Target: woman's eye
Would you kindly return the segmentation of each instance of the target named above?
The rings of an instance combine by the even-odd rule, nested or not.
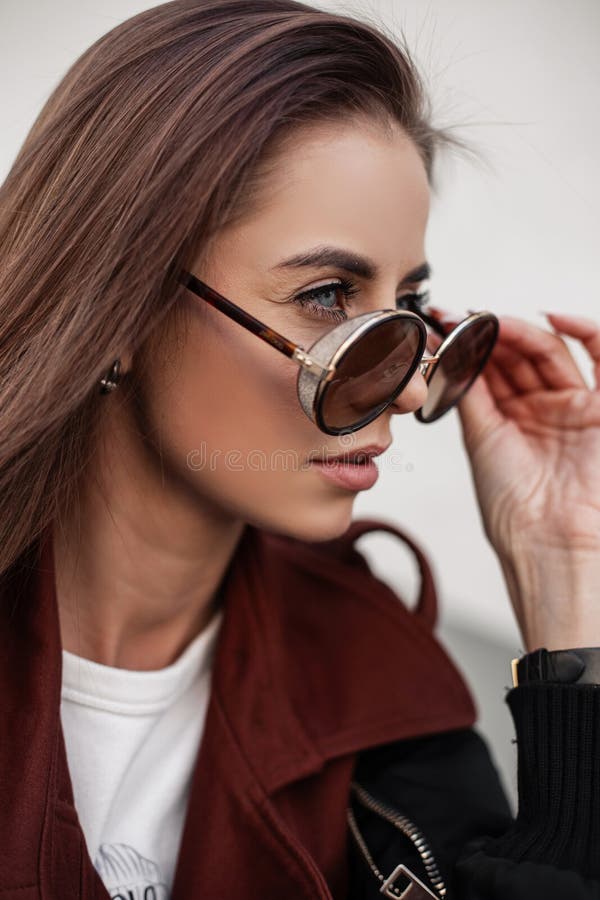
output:
[[[359,288],[354,282],[342,278],[340,281],[332,282],[315,287],[296,295],[291,302],[298,304],[311,316],[324,318],[336,322],[345,321],[348,317],[347,311],[351,304],[351,297],[358,292]],[[396,308],[416,311],[423,310],[429,301],[430,295],[428,289],[399,296],[396,300]]]
[[[351,304],[350,297],[358,291],[358,287],[349,280],[342,280],[321,285],[303,292],[295,297],[291,302],[298,304],[310,314],[316,317],[323,317],[336,322],[347,320],[347,309]],[[343,305],[339,305],[340,295],[343,299]]]
[[[405,309],[418,312],[426,307],[430,301],[430,290],[423,290],[423,291],[406,294],[401,296],[396,299],[396,307],[400,309]]]

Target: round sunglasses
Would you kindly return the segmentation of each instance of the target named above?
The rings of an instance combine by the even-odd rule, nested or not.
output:
[[[379,310],[354,316],[331,328],[306,350],[272,329],[190,273],[184,270],[178,280],[196,295],[300,365],[297,381],[298,400],[307,417],[326,434],[336,435],[350,433],[362,428],[380,415],[406,387],[418,366],[428,385],[427,401],[414,413],[418,420],[426,424],[438,419],[459,401],[483,369],[497,339],[499,323],[495,315],[488,311],[473,312],[450,330],[435,318],[418,309]],[[432,356],[426,356],[428,328],[442,340]]]

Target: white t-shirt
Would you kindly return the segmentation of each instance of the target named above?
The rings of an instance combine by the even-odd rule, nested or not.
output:
[[[61,717],[76,808],[90,856],[111,897],[166,899],[170,895],[184,822],[191,778],[203,730],[209,697],[212,663],[223,611],[218,609],[209,623],[172,664],[160,670],[136,671],[106,666],[78,656],[63,649]]]

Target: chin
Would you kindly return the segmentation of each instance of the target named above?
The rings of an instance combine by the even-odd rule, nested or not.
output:
[[[274,533],[281,534],[301,541],[314,542],[322,542],[334,539],[342,535],[348,528],[352,520],[352,513],[355,494],[349,494],[348,496],[329,500],[317,506],[313,505],[302,509],[298,504],[286,520],[268,521],[256,523],[258,527]]]

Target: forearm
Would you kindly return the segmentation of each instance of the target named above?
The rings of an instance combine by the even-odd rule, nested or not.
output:
[[[521,552],[499,557],[501,565],[523,639],[526,653],[543,646],[549,650],[583,646],[600,646],[600,546],[583,549],[554,548],[537,551]]]

